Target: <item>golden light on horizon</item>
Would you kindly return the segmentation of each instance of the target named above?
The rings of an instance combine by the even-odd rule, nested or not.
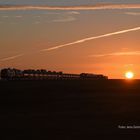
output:
[[[125,77],[128,79],[133,79],[134,75],[134,73],[130,71],[125,73]]]

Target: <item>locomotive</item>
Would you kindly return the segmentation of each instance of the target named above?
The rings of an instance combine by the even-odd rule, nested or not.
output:
[[[95,74],[85,73],[81,73],[80,76],[80,78],[85,79],[108,79],[108,77],[100,74]]]
[[[1,79],[6,80],[45,80],[50,79],[54,80],[63,79],[69,80],[74,79],[87,79],[85,80],[90,79],[88,80],[93,79],[108,79],[108,77],[103,75],[91,74],[87,73],[75,74],[69,74],[61,72],[49,71],[43,69],[39,70],[33,70],[31,69],[27,70],[23,70],[7,68],[6,69],[2,69],[0,73],[1,77]]]

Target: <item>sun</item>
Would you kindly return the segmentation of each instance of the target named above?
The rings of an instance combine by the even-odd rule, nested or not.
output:
[[[125,73],[125,77],[128,79],[133,79],[134,75],[134,73],[130,71]]]

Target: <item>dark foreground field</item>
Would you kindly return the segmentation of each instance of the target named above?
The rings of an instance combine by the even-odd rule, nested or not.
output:
[[[84,139],[86,140],[91,139],[95,139],[115,137],[111,139],[117,139],[121,137],[121,139],[134,139],[134,136],[140,133],[140,81],[136,80],[132,81],[118,80],[104,80],[86,81],[82,81],[74,80],[68,81],[62,80],[64,81],[0,81],[0,126],[3,130],[2,129],[0,133],[5,135],[5,137],[25,137],[29,136],[38,138],[39,140],[44,137],[49,139],[47,140],[55,139],[53,140],[65,139],[63,140]],[[127,129],[121,127],[129,127]]]

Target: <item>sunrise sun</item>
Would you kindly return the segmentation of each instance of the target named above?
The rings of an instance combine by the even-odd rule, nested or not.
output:
[[[125,73],[125,77],[128,79],[133,79],[134,75],[134,73],[130,71]]]

